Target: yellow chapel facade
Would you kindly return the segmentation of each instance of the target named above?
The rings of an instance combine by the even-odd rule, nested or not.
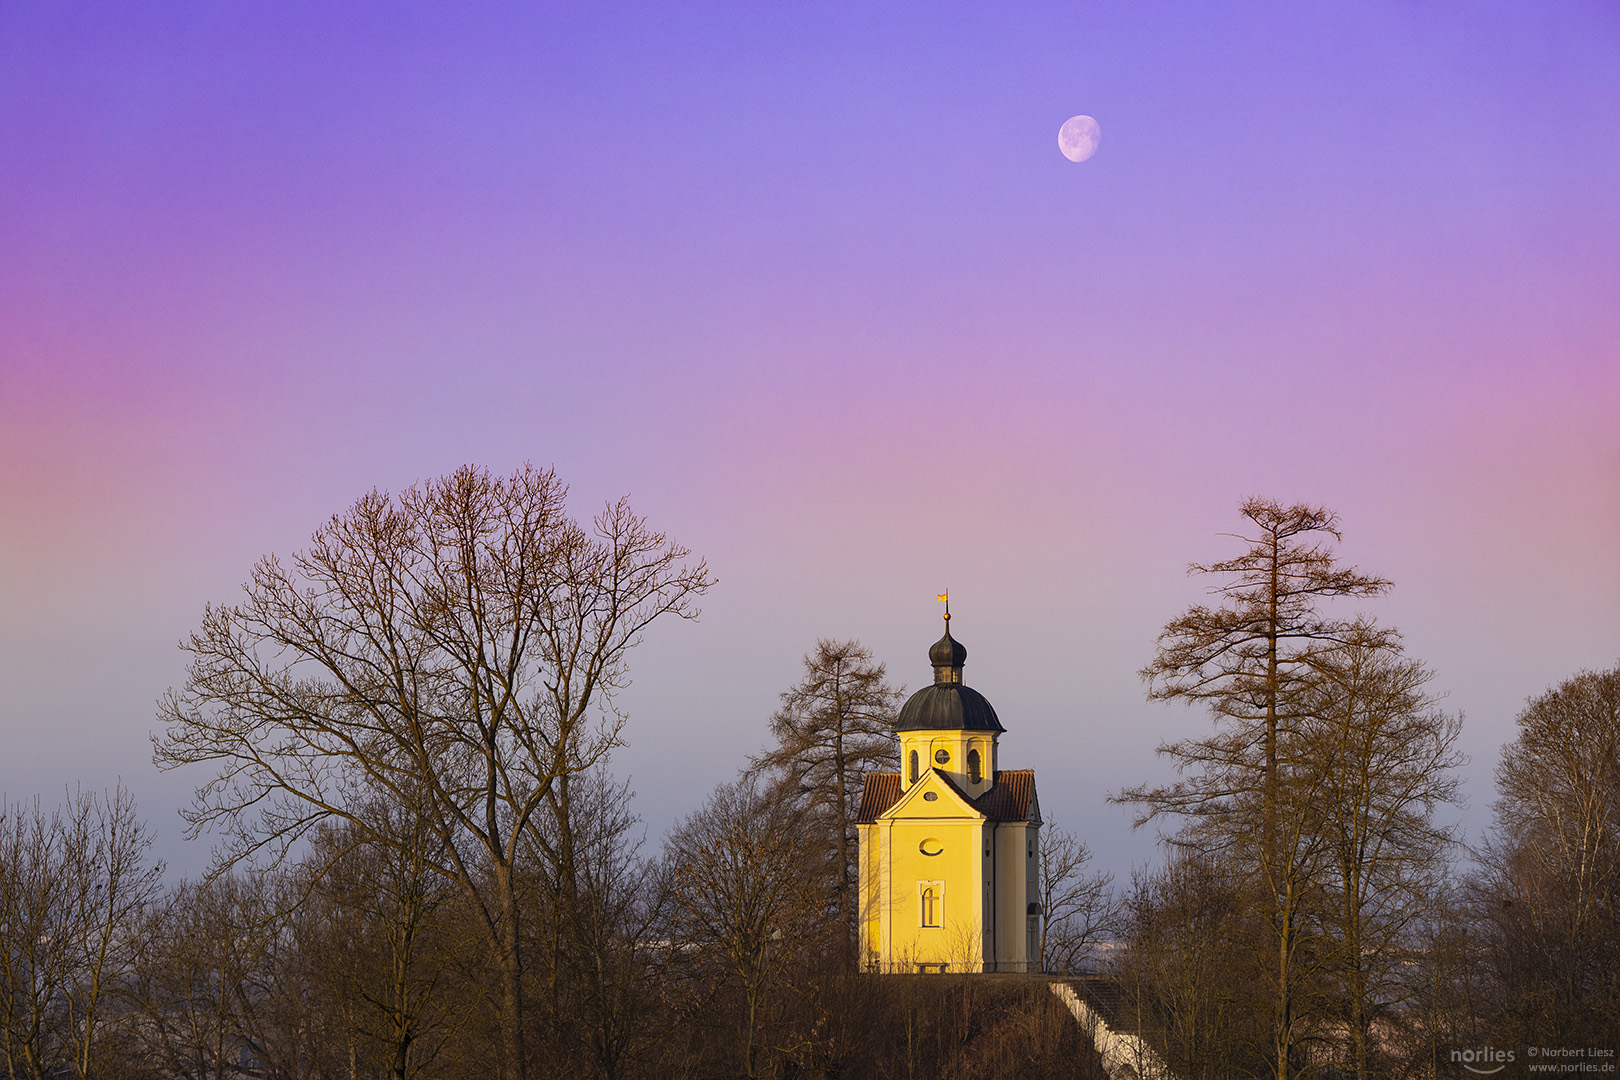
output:
[[[901,751],[901,773],[867,773],[857,823],[859,838],[859,932],[863,964],[870,970],[889,972],[1031,972],[1040,970],[1039,831],[1041,824],[1033,770],[1000,770],[998,739],[1004,730],[988,700],[961,682],[967,650],[950,635],[948,613],[945,636],[928,651],[935,680],[906,701],[895,724]]]

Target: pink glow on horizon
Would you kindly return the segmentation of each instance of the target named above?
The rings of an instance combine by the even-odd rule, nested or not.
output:
[[[1185,563],[1219,555],[1238,500],[1251,493],[1322,502],[1344,515],[1347,558],[1398,579],[1383,613],[1469,713],[1471,828],[1484,822],[1491,761],[1523,696],[1620,650],[1620,96],[1620,19],[1595,3],[1546,12],[1386,3],[1352,12],[1245,6],[1217,18],[1152,5],[1086,13],[1039,7],[1016,19],[907,7],[582,13],[154,9],[89,21],[43,5],[0,12],[0,681],[11,754],[0,787],[15,793],[124,774],[162,828],[193,778],[152,777],[145,741],[155,696],[183,676],[175,645],[209,600],[229,600],[257,556],[296,549],[320,522],[372,487],[397,488],[462,464],[555,463],[582,511],[619,494],[710,559],[722,579],[702,624],[658,631],[637,658],[630,748],[621,757],[656,831],[723,776],[692,771],[683,732],[701,722],[750,753],[799,656],[819,635],[861,636],[913,684],[939,587],[952,587],[978,685],[1009,723],[1011,760],[1069,763],[1078,782],[1042,800],[1085,827],[1116,870],[1150,855],[1101,795],[1152,770],[1157,738],[1201,719],[1143,705],[1135,676],[1161,623],[1198,595]],[[1052,148],[1053,125],[1082,110],[1108,127],[1108,142],[1080,169]]]

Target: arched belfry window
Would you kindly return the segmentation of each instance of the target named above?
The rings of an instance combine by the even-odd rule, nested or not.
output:
[[[927,887],[922,891],[921,902],[921,925],[925,927],[936,927],[940,926],[939,917],[939,898],[934,887]]]
[[[976,784],[982,781],[981,758],[978,748],[973,748],[968,751],[967,758],[968,773],[970,782]]]
[[[910,752],[909,759],[909,765],[910,783],[914,784],[918,781],[919,775],[919,757],[918,753],[915,749]]]

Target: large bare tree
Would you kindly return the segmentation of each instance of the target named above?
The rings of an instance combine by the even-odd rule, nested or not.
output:
[[[804,677],[781,695],[781,705],[770,721],[778,745],[751,760],[752,769],[780,781],[795,804],[827,829],[833,844],[835,906],[847,945],[854,932],[855,820],[865,772],[898,768],[898,753],[894,725],[904,691],[886,681],[886,666],[875,661],[870,651],[858,642],[820,639],[815,650],[803,656]]]
[[[431,867],[458,885],[480,919],[499,978],[503,1073],[512,1080],[526,1075],[524,981],[517,864],[525,850],[537,848],[568,889],[575,872],[569,829],[536,829],[540,813],[568,820],[570,781],[617,745],[624,719],[612,696],[627,680],[626,653],[660,616],[696,617],[695,598],[713,584],[703,562],[637,517],[621,499],[582,527],[565,510],[566,488],[552,471],[526,467],[506,478],[468,466],[393,496],[375,490],[316,532],[309,548],[285,562],[272,556],[257,564],[239,604],[212,606],[183,647],[192,655],[186,684],[160,701],[155,756],[160,767],[199,766],[212,770],[187,814],[193,834],[212,825],[224,831],[223,861],[280,856],[321,822],[342,821],[360,841],[391,845],[397,830],[383,828],[370,810],[381,800],[412,808],[438,840]]]

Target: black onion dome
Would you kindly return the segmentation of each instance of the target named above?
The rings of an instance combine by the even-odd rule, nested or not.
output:
[[[947,614],[943,635],[928,651],[928,662],[933,665],[933,685],[916,692],[901,707],[901,715],[894,723],[895,732],[1005,732],[993,709],[983,695],[962,685],[962,664],[967,661],[967,647],[951,635],[951,618]]]
[[[936,667],[961,667],[965,662],[968,650],[951,636],[947,627],[945,635],[929,649],[930,663]]]
[[[935,683],[924,687],[911,696],[902,708],[895,726],[895,731],[932,730],[966,730],[999,732],[1004,731],[989,701],[976,691],[960,684]]]
[[[895,731],[940,730],[1004,731],[992,706],[981,694],[962,684],[962,668],[967,655],[966,648],[950,636],[948,624],[945,635],[929,649],[929,659],[934,669],[934,682],[913,694],[901,708]]]

